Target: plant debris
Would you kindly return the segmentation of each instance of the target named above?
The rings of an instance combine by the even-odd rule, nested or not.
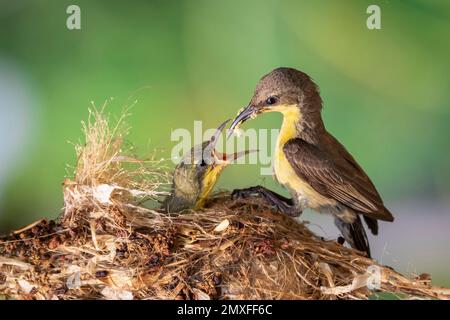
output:
[[[78,159],[73,178],[63,182],[64,210],[56,221],[40,220],[0,238],[0,295],[13,299],[282,299],[366,299],[377,292],[391,292],[403,298],[438,299],[450,299],[450,289],[432,286],[428,274],[409,278],[335,241],[327,241],[313,234],[306,225],[291,218],[275,213],[261,201],[245,202],[230,200],[228,193],[221,193],[211,198],[205,209],[177,214],[165,214],[141,204],[147,199],[155,200],[167,194],[163,189],[168,186],[169,177],[160,160],[140,160],[122,143],[127,130],[120,126],[123,119],[112,130],[102,111],[92,111],[90,121],[83,126],[86,142],[76,146]],[[378,271],[377,278],[370,270]]]

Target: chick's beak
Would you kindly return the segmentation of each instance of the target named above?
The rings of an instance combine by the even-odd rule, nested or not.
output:
[[[219,159],[216,154],[215,148],[221,134],[227,124],[231,119],[228,119],[222,123],[216,130],[212,137],[210,138],[209,143],[205,149],[204,150],[203,158],[207,163],[212,165],[214,166],[219,163],[218,162]]]
[[[217,164],[225,166],[230,164],[237,160],[238,159],[252,153],[260,151],[258,150],[244,150],[246,151],[241,151],[229,154],[219,153],[221,152],[214,151],[214,155]]]
[[[231,119],[228,119],[219,126],[216,130],[214,134],[211,138],[209,144],[207,148],[208,152],[208,157],[210,154],[210,160],[213,167],[220,166],[224,167],[232,163],[238,159],[249,154],[254,152],[258,152],[258,150],[248,150],[232,153],[231,154],[221,153],[215,150],[215,147],[220,136],[226,125]]]
[[[254,118],[258,113],[257,109],[254,105],[250,104],[248,106],[241,110],[233,121],[229,130],[228,134],[228,138],[233,134],[235,129],[237,128],[244,122],[250,118]]]
[[[228,119],[222,123],[216,130],[213,136],[211,137],[209,146],[214,150],[215,147],[220,136],[226,125],[231,119]]]

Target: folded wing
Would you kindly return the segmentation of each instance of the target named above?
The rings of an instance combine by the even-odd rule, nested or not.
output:
[[[299,138],[288,141],[283,148],[286,157],[297,174],[319,193],[327,197],[332,198],[350,208],[370,218],[378,219],[388,221],[393,221],[394,219],[391,213],[385,207],[379,194],[370,179],[347,151],[339,143],[338,145],[341,149],[336,153],[340,156],[332,156]]]

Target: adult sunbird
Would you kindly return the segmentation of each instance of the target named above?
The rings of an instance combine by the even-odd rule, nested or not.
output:
[[[233,197],[262,196],[280,211],[293,216],[298,216],[306,207],[317,211],[331,213],[343,237],[352,247],[364,252],[370,257],[370,250],[367,236],[360,218],[361,214],[374,236],[378,233],[378,220],[393,221],[393,216],[385,206],[373,183],[361,167],[343,145],[326,130],[321,116],[322,102],[318,87],[306,73],[290,68],[278,68],[261,78],[257,85],[253,96],[248,106],[241,111],[234,120],[230,128],[231,132],[247,119],[256,117],[256,115],[267,112],[281,112],[284,118],[277,141],[273,162],[274,175],[277,181],[291,193],[293,199],[288,199],[260,186],[233,191]]]
[[[253,151],[243,151],[230,154],[224,154],[214,150],[223,129],[230,120],[226,120],[223,124],[219,126],[210,140],[204,142],[200,145],[195,146],[183,156],[181,160],[174,170],[172,182],[172,189],[170,194],[163,202],[161,209],[167,212],[179,212],[188,209],[199,209],[203,207],[207,198],[217,181],[221,173],[225,167],[237,159]]]

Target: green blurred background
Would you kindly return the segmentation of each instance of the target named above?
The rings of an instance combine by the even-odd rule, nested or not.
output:
[[[193,120],[202,120],[204,128],[215,127],[222,121],[235,115],[238,109],[249,101],[256,83],[262,75],[279,66],[295,67],[310,74],[321,88],[326,126],[352,153],[369,173],[396,219],[394,224],[382,223],[380,235],[371,239],[374,257],[405,272],[430,272],[436,284],[450,284],[448,244],[450,240],[450,150],[449,146],[450,122],[450,2],[445,0],[383,1],[241,1],[188,0],[182,1],[67,1],[42,0],[38,1],[0,0],[0,230],[4,232],[28,223],[43,216],[56,217],[62,206],[61,182],[68,173],[65,166],[75,164],[74,148],[68,141],[78,142],[82,139],[80,120],[86,120],[91,101],[99,105],[113,96],[106,109],[117,117],[125,105],[138,100],[128,121],[133,128],[130,138],[142,156],[157,148],[163,157],[170,155],[172,130],[178,128],[193,129]],[[260,177],[258,165],[231,166],[223,175],[217,187],[229,189],[262,183],[275,190],[281,191],[271,177]],[[314,223],[313,229],[330,237],[336,236],[337,232],[329,218],[308,212],[302,217]],[[366,9],[372,3],[381,7],[382,30],[368,30]],[[81,30],[68,30],[66,9],[72,3],[81,7]],[[244,127],[279,128],[281,116],[268,113]]]

